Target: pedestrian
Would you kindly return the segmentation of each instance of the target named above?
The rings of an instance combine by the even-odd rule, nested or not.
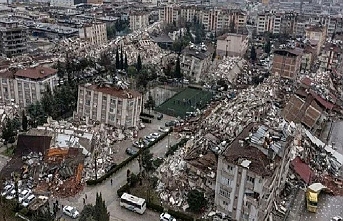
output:
[[[87,194],[85,194],[85,198],[87,201]]]
[[[83,198],[83,203],[85,206],[85,198]]]
[[[110,181],[111,181],[111,187],[113,183],[112,177]]]

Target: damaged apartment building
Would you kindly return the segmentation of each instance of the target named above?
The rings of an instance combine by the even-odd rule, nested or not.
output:
[[[253,221],[266,220],[273,208],[273,202],[283,188],[285,183],[288,171],[290,159],[290,142],[292,141],[291,130],[287,123],[282,124],[275,130],[268,127],[262,124],[250,123],[232,142],[219,156],[218,162],[216,187],[215,196],[215,204],[218,211],[228,215],[235,220],[251,220]]]

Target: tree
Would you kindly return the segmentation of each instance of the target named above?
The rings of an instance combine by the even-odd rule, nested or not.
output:
[[[46,85],[46,89],[45,92],[44,92],[40,103],[43,110],[48,116],[52,116],[53,115],[54,107],[54,102],[53,95],[51,89],[49,85]]]
[[[22,127],[23,131],[27,131],[28,125],[28,120],[26,114],[25,116],[25,112],[23,109],[22,114]]]
[[[61,63],[58,59],[56,67],[57,69],[57,75],[59,79],[60,80],[64,78],[64,71]]]
[[[268,54],[270,53],[271,49],[271,44],[270,40],[267,40],[267,41],[264,46],[264,52]]]
[[[8,118],[6,118],[5,121],[2,126],[2,139],[4,139],[6,143],[9,142],[9,143],[13,143],[15,141],[14,137],[18,134],[17,133],[14,122],[12,119]]]
[[[40,209],[42,210],[38,210],[32,217],[32,221],[54,221],[55,219],[54,213],[53,215],[49,210],[50,209]]]
[[[214,61],[216,57],[216,50],[214,50],[212,57],[212,61]]]
[[[127,70],[128,76],[131,77],[136,75],[137,74],[137,70],[135,66],[129,66]]]
[[[187,201],[190,210],[197,213],[202,211],[207,205],[208,202],[207,201],[205,197],[204,198],[204,193],[199,191],[195,189],[190,191],[189,191],[187,195]]]
[[[175,67],[174,76],[179,79],[182,78],[181,68],[180,63],[180,57],[178,57],[176,63]]]
[[[38,102],[31,104],[27,107],[27,112],[30,118],[30,125],[35,128],[39,125],[43,125],[46,121],[47,118],[44,111],[43,110],[41,105],[40,102],[36,101]]]
[[[145,149],[147,150],[143,151],[142,156],[142,165],[144,169],[148,172],[153,170],[154,169],[153,166],[153,162],[152,157],[153,159],[153,155],[154,154],[150,153],[149,149]]]
[[[120,69],[120,61],[118,47],[116,50],[116,57],[115,55],[116,63],[116,69]]]
[[[149,113],[150,115],[150,111],[155,107],[155,100],[154,102],[153,98],[149,92],[149,94],[148,99],[144,105],[145,108],[149,110]]]
[[[140,72],[142,68],[142,63],[140,54],[138,54],[137,60],[137,64],[136,68],[138,72]]]
[[[255,48],[256,47],[252,46],[250,55],[250,59],[254,62],[255,62],[257,57]]]
[[[229,25],[229,29],[230,33],[235,33],[235,25],[234,20],[231,20]]]
[[[125,53],[124,67],[124,68],[127,72],[128,69],[128,65],[127,54]]]
[[[122,47],[121,46],[120,59],[120,69],[124,69],[124,60],[123,56],[124,56]]]
[[[109,221],[109,214],[104,200],[102,200],[102,195],[97,193],[96,196],[96,201],[94,206],[90,204],[85,205],[82,211],[81,210],[79,221]]]

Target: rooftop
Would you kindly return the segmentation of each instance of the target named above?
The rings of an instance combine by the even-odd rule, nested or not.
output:
[[[104,94],[108,94],[112,96],[125,99],[136,98],[141,96],[141,94],[137,91],[132,90],[128,89],[118,89],[114,87],[106,86],[94,85],[96,84],[88,85],[87,84],[82,87],[84,87],[91,90],[99,92],[101,92]]]
[[[280,156],[283,155],[286,144],[286,138],[284,141],[280,141],[284,135],[280,132],[278,132],[266,127],[266,126],[253,123],[250,123],[232,142],[226,149],[222,154],[228,162],[236,165],[240,165],[247,168],[251,171],[261,176],[271,176],[274,171],[271,166],[271,164],[280,160]]]
[[[37,67],[22,69],[19,70],[14,73],[14,76],[19,77],[21,77],[33,79],[42,79],[56,74],[57,72],[57,70],[52,68],[40,66]]]

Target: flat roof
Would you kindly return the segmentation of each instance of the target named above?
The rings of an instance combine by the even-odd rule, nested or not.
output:
[[[104,94],[108,94],[115,97],[126,99],[136,98],[142,96],[138,91],[136,91],[128,89],[118,89],[114,87],[105,86],[101,86],[94,84],[90,85],[85,84],[85,85],[81,86],[87,89],[99,92],[101,92]]]
[[[52,68],[41,66],[36,67],[23,69],[21,69],[14,73],[14,76],[19,77],[21,77],[33,79],[41,79],[45,78],[49,76],[55,75],[57,72],[57,70]]]

